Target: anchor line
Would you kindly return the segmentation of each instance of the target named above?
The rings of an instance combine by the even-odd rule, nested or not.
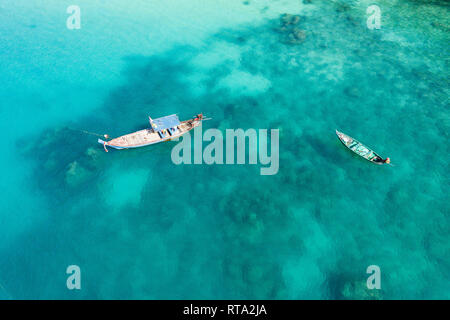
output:
[[[81,129],[77,129],[71,128],[69,127],[68,129],[75,131],[81,132],[87,134],[96,136],[108,139],[109,137],[109,135],[107,134],[101,134]]]

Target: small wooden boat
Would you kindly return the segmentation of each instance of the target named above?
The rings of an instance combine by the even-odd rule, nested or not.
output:
[[[142,147],[170,140],[179,137],[200,125],[204,119],[202,114],[199,114],[192,119],[180,122],[177,115],[171,115],[155,119],[149,118],[151,127],[132,133],[128,134],[106,141],[98,138],[98,143],[103,144],[105,151],[108,152],[107,147],[111,147],[117,149],[125,149]]]
[[[388,165],[391,159],[387,158],[385,160],[372,150],[355,139],[343,133],[336,130],[336,133],[340,141],[349,149],[365,159],[379,165],[387,163]]]

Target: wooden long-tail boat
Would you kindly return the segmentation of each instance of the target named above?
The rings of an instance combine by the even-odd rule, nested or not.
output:
[[[155,119],[149,118],[151,127],[128,134],[106,141],[98,138],[98,143],[102,144],[106,152],[108,152],[107,147],[111,147],[117,149],[125,149],[142,147],[170,140],[179,137],[200,125],[204,119],[202,114],[199,114],[194,118],[180,122],[177,115],[171,115]]]
[[[384,159],[372,150],[366,146],[355,139],[343,133],[336,130],[336,133],[340,141],[349,149],[358,155],[371,162],[379,165],[384,164],[390,164],[390,159],[388,158]]]

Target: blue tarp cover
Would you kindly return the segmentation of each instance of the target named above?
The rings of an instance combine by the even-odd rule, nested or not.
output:
[[[153,124],[156,125],[154,128],[157,132],[161,130],[175,127],[181,124],[180,123],[180,122],[177,115],[173,114],[174,115],[171,115],[155,119],[153,119]]]

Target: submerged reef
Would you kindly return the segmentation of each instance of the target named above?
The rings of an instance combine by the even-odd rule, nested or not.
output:
[[[303,42],[306,38],[306,32],[298,27],[301,20],[301,17],[298,15],[294,15],[285,13],[280,16],[280,26],[274,29],[281,34],[281,42],[289,44],[299,44]]]
[[[21,153],[26,157],[35,159],[38,165],[33,175],[34,181],[38,182],[41,191],[59,194],[63,198],[69,195],[79,188],[85,187],[87,183],[91,182],[94,177],[95,173],[102,164],[101,149],[95,149],[92,145],[96,138],[92,138],[92,136],[87,136],[80,131],[74,130],[68,127],[61,127],[47,130],[40,136],[28,138],[26,143],[22,141],[17,144],[21,146]],[[61,146],[68,146],[68,150],[64,150]]]
[[[68,165],[68,168],[66,172],[66,176],[65,180],[67,184],[71,187],[73,187],[77,186],[86,181],[89,177],[89,171],[80,165],[77,161],[74,161]]]
[[[384,299],[382,295],[381,290],[372,289],[372,290],[368,289],[365,281],[355,281],[346,283],[342,291],[342,298],[345,299],[368,300],[379,300]]]

